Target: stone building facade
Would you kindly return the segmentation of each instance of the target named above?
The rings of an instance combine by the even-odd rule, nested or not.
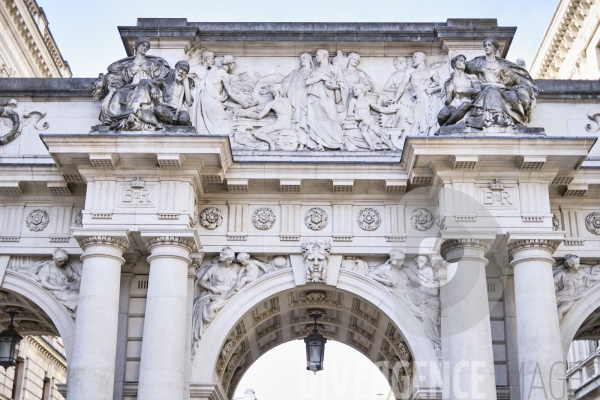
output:
[[[36,0],[9,0],[0,3],[0,35],[3,39],[0,43],[0,77],[27,77],[48,78],[71,77],[72,75],[68,62],[62,56],[49,28],[46,16],[42,8],[37,4]]]
[[[386,375],[396,398],[566,399],[574,393],[566,383],[569,348],[574,339],[597,340],[600,303],[600,210],[598,206],[600,83],[589,80],[534,80],[522,66],[505,59],[516,28],[498,26],[495,20],[452,19],[441,23],[198,23],[180,19],[139,19],[136,26],[118,27],[128,56],[100,69],[98,79],[1,79],[0,170],[0,286],[6,297],[30,304],[36,318],[16,328],[25,334],[45,329],[59,334],[64,344],[68,368],[67,384],[57,386],[69,400],[231,399],[245,371],[263,354],[282,343],[304,338],[312,328],[310,315],[319,314],[318,331],[363,353]]]

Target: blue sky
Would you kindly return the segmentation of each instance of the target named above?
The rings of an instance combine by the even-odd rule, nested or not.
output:
[[[43,7],[50,23],[50,27],[62,53],[69,62],[75,77],[93,77],[104,71],[110,63],[126,55],[116,26],[135,26],[137,17],[186,17],[188,21],[237,22],[267,21],[286,22],[443,22],[450,18],[497,18],[501,26],[517,26],[518,30],[508,58],[514,60],[523,57],[529,67],[559,0],[417,0],[380,0],[376,1],[354,0],[307,0],[295,1],[273,0],[229,0],[223,1],[193,0],[105,0],[101,2],[88,0],[38,0],[38,4]]]

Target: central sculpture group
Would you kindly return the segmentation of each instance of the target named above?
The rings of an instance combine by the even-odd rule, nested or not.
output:
[[[355,53],[345,54],[339,50],[334,58],[324,49],[317,50],[314,61],[309,53],[301,53],[298,68],[285,75],[278,73],[252,80],[247,73],[235,74],[236,60],[232,55],[217,56],[194,41],[186,47],[186,54],[191,63],[179,61],[172,70],[165,59],[146,54],[150,47],[149,41],[142,37],[135,42],[135,55],[110,64],[107,74],[100,74],[93,87],[93,97],[102,102],[100,121],[110,129],[118,131],[161,130],[167,125],[193,125],[199,134],[230,134],[234,149],[251,150],[400,150],[402,135],[432,135],[437,133],[441,125],[461,124],[478,129],[496,126],[526,125],[530,120],[538,91],[531,77],[524,68],[496,56],[500,46],[495,38],[484,40],[485,55],[467,62],[465,55],[458,55],[450,61],[454,71],[446,82],[442,83],[437,69],[446,63],[446,57],[435,56],[430,61],[423,52],[415,52],[411,58],[397,56],[393,62],[396,69],[379,93],[372,78],[358,67],[361,55]]]

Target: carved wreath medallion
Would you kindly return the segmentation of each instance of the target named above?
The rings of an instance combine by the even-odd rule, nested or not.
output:
[[[49,217],[48,213],[44,210],[36,209],[29,214],[26,220],[26,224],[30,230],[36,232],[44,230],[48,226],[49,222]]]
[[[321,230],[327,225],[328,221],[328,216],[324,209],[317,207],[315,207],[308,210],[304,218],[306,226],[311,229],[316,231]]]
[[[596,235],[600,235],[600,212],[594,212],[587,215],[585,221],[587,230],[592,233]]]
[[[427,230],[432,227],[434,220],[432,213],[428,210],[423,208],[418,208],[413,211],[411,215],[411,224],[414,229],[421,231]]]
[[[259,208],[254,211],[252,218],[253,225],[258,229],[263,230],[267,230],[273,227],[277,218],[271,208]]]
[[[217,228],[222,224],[223,220],[223,216],[221,210],[214,207],[210,207],[203,210],[200,214],[200,222],[203,227],[210,230],[213,230]]]
[[[357,221],[360,228],[366,231],[371,231],[375,230],[379,227],[381,223],[381,219],[378,211],[372,208],[362,208],[359,212]]]

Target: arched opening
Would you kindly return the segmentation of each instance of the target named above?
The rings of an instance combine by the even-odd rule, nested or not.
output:
[[[304,341],[296,340],[281,345],[267,352],[250,367],[239,383],[233,399],[245,399],[247,390],[252,389],[259,400],[281,399],[283,393],[306,399],[382,400],[386,399],[390,391],[390,385],[378,368],[365,356],[360,352],[346,345],[336,341],[328,341],[326,347],[325,368],[316,374],[305,369]]]
[[[225,397],[232,398],[243,376],[256,361],[270,350],[282,344],[304,338],[309,332],[311,321],[309,311],[317,310],[322,313],[319,330],[329,340],[341,342],[360,352],[381,370],[392,387],[405,392],[407,398],[420,385],[430,385],[429,375],[439,376],[438,358],[433,341],[427,337],[422,324],[407,307],[395,301],[388,288],[364,276],[348,270],[341,270],[337,285],[311,284],[296,286],[291,269],[284,269],[267,275],[244,288],[229,300],[206,329],[194,352],[203,356],[194,358],[192,370],[191,382],[198,385],[215,384]],[[424,367],[416,371],[413,367],[415,361],[421,362]]]

